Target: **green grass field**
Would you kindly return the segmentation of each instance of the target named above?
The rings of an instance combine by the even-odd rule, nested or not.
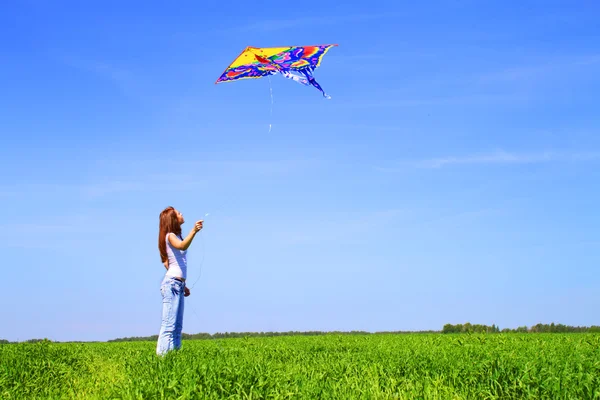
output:
[[[0,345],[0,399],[69,398],[182,399],[197,398],[220,399],[226,398],[379,399],[464,399],[600,399],[600,334],[516,334],[397,334],[266,337],[184,341],[183,349],[161,359],[155,356],[155,342],[81,343],[24,343]]]

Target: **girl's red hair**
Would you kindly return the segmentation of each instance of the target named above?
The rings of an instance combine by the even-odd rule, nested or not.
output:
[[[159,221],[159,229],[158,246],[160,254],[161,260],[164,263],[167,259],[166,237],[167,233],[174,233],[181,238],[181,226],[178,220],[177,213],[173,207],[169,206],[163,210],[160,214]]]

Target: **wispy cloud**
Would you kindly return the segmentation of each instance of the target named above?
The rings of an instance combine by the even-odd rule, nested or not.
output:
[[[508,152],[501,150],[495,152],[456,156],[451,156],[410,161],[398,162],[391,166],[376,166],[374,169],[385,172],[396,171],[400,169],[406,169],[407,167],[433,169],[461,165],[502,165],[531,164],[555,162],[576,162],[600,160],[600,151],[596,152],[568,152],[546,151],[523,153]]]
[[[54,58],[68,67],[87,73],[105,82],[113,87],[125,96],[140,102],[158,102],[163,101],[164,94],[158,93],[157,85],[155,81],[145,74],[148,73],[123,66],[116,62],[112,62],[104,60],[86,59],[74,54],[70,54],[54,53]]]
[[[397,224],[399,220],[404,220],[414,217],[414,209],[385,209],[383,210],[370,210],[351,212],[347,211],[319,213],[303,215],[302,218],[282,216],[276,219],[265,220],[263,215],[259,222],[251,217],[242,222],[237,218],[230,226],[250,225],[255,226],[255,239],[262,241],[268,241],[272,244],[290,246],[312,243],[320,243],[343,242],[347,243],[352,240],[362,240],[363,236],[378,232],[391,225]]]
[[[241,24],[233,29],[231,23],[227,24],[226,28],[220,29],[212,32],[218,34],[222,33],[241,32],[269,32],[319,26],[336,25],[347,23],[356,23],[380,20],[386,18],[392,18],[402,15],[399,13],[371,13],[369,14],[361,13],[354,14],[306,16],[294,18],[282,19],[268,19],[255,21],[247,24]],[[179,33],[176,37],[187,36],[191,35]]]
[[[417,162],[416,166],[427,168],[438,168],[451,165],[476,164],[527,164],[562,161],[585,161],[594,160],[600,158],[600,152],[588,152],[582,153],[546,151],[534,153],[513,153],[502,151],[498,151],[493,153],[446,157],[430,159]]]
[[[0,224],[0,241],[7,247],[22,249],[53,249],[64,250],[69,247],[62,244],[67,237],[72,245],[76,243],[81,244],[87,240],[88,242],[93,240],[89,236],[99,234],[105,234],[110,232],[110,228],[105,226],[101,226],[89,216],[81,215],[65,215],[50,217],[46,216],[37,218],[35,222],[24,222]]]
[[[122,193],[133,192],[147,192],[164,191],[168,190],[172,191],[182,187],[175,182],[163,181],[156,181],[152,182],[148,180],[141,181],[137,180],[125,180],[117,178],[113,179],[108,179],[103,181],[81,185],[79,188],[80,193],[89,198],[95,198]],[[192,182],[186,182],[186,187],[190,186]]]
[[[12,190],[4,189],[0,189],[0,198],[5,198],[12,197],[18,194],[16,191]]]
[[[142,193],[173,192],[178,192],[192,189],[207,183],[208,179],[204,177],[200,173],[195,175],[183,173],[173,174],[146,173],[144,174],[126,176],[122,175],[117,176],[108,174],[102,179],[81,184],[76,187],[79,193],[85,197],[90,198],[97,198],[112,195],[135,192]]]
[[[196,189],[197,187],[215,184],[229,184],[233,181],[242,180],[257,180],[283,176],[296,173],[302,173],[319,165],[319,161],[309,160],[227,160],[223,161],[209,161],[173,162],[169,168],[174,171],[194,171],[189,173],[168,174],[158,173],[148,173],[132,176],[108,176],[100,181],[82,184],[78,188],[81,194],[87,197],[101,197],[115,194],[131,192],[176,192]]]
[[[513,66],[480,75],[477,81],[481,83],[492,83],[513,82],[525,80],[537,79],[548,76],[552,74],[563,73],[568,70],[580,70],[600,64],[600,54],[584,54],[575,56],[567,56],[563,55],[556,59],[549,60],[535,64]]]
[[[86,60],[74,55],[55,55],[61,62],[70,67],[89,72],[101,77],[113,83],[127,94],[131,94],[136,79],[133,73],[121,67],[116,66],[107,62],[103,61]]]
[[[493,93],[481,93],[477,94],[468,94],[441,96],[436,95],[428,97],[415,97],[397,98],[385,97],[371,101],[340,102],[335,104],[335,106],[346,109],[385,108],[427,107],[440,106],[491,105],[525,103],[531,101],[531,96],[526,94],[518,93],[497,94]]]
[[[451,213],[428,219],[418,225],[425,227],[429,227],[440,226],[440,224],[446,224],[461,223],[467,221],[479,220],[488,217],[496,216],[504,211],[504,209],[500,207],[490,207],[486,208],[466,210],[453,213]]]
[[[254,30],[269,31],[289,29],[299,27],[322,25],[331,25],[345,23],[365,21],[376,20],[384,18],[389,18],[393,16],[389,13],[374,13],[372,14],[359,14],[339,15],[304,17],[289,19],[266,20],[257,22],[243,26],[241,29],[250,30]]]
[[[287,176],[299,175],[322,168],[326,162],[314,159],[284,159],[246,160],[227,159],[223,160],[191,161],[172,161],[168,163],[158,160],[151,160],[132,162],[122,162],[111,160],[98,161],[95,168],[104,172],[89,180],[75,183],[57,182],[31,182],[0,186],[0,197],[35,197],[45,198],[49,196],[95,198],[136,192],[141,193],[178,192],[196,189],[200,186],[213,185],[229,185],[240,180],[245,182],[265,180]],[[157,164],[163,169],[177,173],[165,173],[156,171]]]

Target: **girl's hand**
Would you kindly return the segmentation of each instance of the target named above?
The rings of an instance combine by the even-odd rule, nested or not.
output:
[[[203,220],[200,220],[195,223],[194,230],[196,232],[200,231],[203,227]]]

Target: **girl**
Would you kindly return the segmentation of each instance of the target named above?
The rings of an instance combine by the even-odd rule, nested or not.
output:
[[[161,212],[159,222],[159,232],[158,245],[161,259],[167,271],[160,287],[163,300],[162,321],[156,351],[158,355],[162,355],[171,350],[181,348],[181,339],[184,305],[184,297],[189,296],[190,291],[185,285],[187,273],[187,261],[186,257],[187,251],[195,236],[203,227],[203,220],[197,222],[184,240],[181,234],[181,226],[185,221],[182,214],[172,207],[167,207]]]

